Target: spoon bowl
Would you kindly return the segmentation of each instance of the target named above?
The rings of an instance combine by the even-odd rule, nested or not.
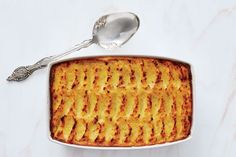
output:
[[[132,13],[126,12],[122,12],[124,13],[115,13],[103,16],[95,23],[93,30],[93,38],[94,42],[100,46],[105,49],[113,49],[121,46],[127,42],[137,31],[139,27],[140,24],[138,16]]]

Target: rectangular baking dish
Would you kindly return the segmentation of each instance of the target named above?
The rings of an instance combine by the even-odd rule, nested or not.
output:
[[[114,150],[133,149],[139,149],[156,148],[172,145],[184,142],[190,140],[192,137],[194,128],[195,110],[195,83],[194,79],[195,79],[194,75],[194,71],[193,66],[189,63],[183,61],[165,57],[154,56],[140,55],[98,55],[94,56],[89,56],[75,57],[63,59],[50,63],[48,67],[48,79],[47,83],[48,95],[47,103],[48,105],[47,120],[48,128],[47,126],[48,137],[50,141],[63,145],[77,148],[105,150]],[[144,146],[123,147],[111,147],[91,146],[85,146],[72,144],[61,142],[52,138],[51,136],[50,125],[50,100],[50,75],[51,67],[55,64],[66,61],[70,61],[72,60],[89,58],[100,57],[110,57],[108,56],[116,57],[114,56],[120,57],[124,56],[125,57],[144,57],[149,58],[166,59],[171,61],[175,61],[183,63],[190,65],[190,67],[192,78],[192,117],[191,128],[190,133],[188,137],[184,139],[172,142],[160,144]]]

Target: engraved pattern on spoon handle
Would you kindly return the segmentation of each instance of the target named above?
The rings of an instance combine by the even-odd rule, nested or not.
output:
[[[81,44],[75,45],[75,47],[70,50],[58,55],[47,57],[44,58],[35,63],[36,64],[25,66],[21,66],[15,69],[11,75],[7,78],[7,81],[22,81],[26,79],[35,71],[39,69],[41,69],[45,67],[51,62],[55,60],[57,60],[67,55],[71,54],[71,53],[79,50],[83,48],[87,48],[89,46],[94,43],[93,39],[89,39],[82,42]]]

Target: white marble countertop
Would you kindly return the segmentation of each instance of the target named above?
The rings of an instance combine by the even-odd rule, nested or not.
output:
[[[173,156],[190,157],[207,157],[211,156],[218,157],[236,157],[236,29],[236,0],[128,0],[113,1],[109,0],[100,0],[96,2],[91,0],[34,0],[23,0],[19,1],[13,0],[0,0],[0,128],[0,157],[47,157],[51,156],[64,157],[107,157],[111,156],[116,157],[128,156],[133,157],[168,157]],[[47,121],[46,117],[48,108],[47,101],[47,79],[46,69],[37,72],[25,82],[17,83],[8,83],[5,79],[16,66],[30,64],[45,56],[56,54],[83,40],[91,37],[91,31],[94,22],[99,16],[114,11],[130,11],[139,15],[141,22],[140,30],[125,46],[112,52],[103,50],[95,45],[71,56],[81,56],[97,54],[144,54],[171,57],[192,63],[195,69],[196,85],[195,127],[192,140],[168,147],[140,150],[106,151],[77,149],[63,146],[50,142],[47,136]]]

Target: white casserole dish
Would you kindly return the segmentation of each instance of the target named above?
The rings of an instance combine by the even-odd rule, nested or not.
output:
[[[193,66],[189,63],[180,60],[164,57],[155,56],[141,55],[98,55],[94,56],[90,56],[74,57],[63,59],[50,63],[48,67],[48,79],[47,83],[48,95],[48,101],[47,99],[48,107],[47,119],[48,129],[48,137],[50,141],[63,145],[78,148],[91,149],[110,150],[114,150],[133,149],[139,149],[156,148],[172,145],[184,142],[190,140],[192,137],[194,128],[195,110],[195,86],[194,73]],[[51,68],[54,64],[66,61],[69,61],[79,59],[87,58],[102,57],[109,56],[114,56],[121,57],[119,56],[133,57],[147,57],[161,59],[166,59],[171,61],[175,61],[183,63],[190,65],[192,80],[192,117],[191,128],[190,133],[188,137],[184,139],[172,142],[160,144],[145,146],[122,147],[111,147],[91,146],[86,146],[71,144],[66,143],[56,140],[51,137],[50,124],[50,116],[51,118],[50,107],[51,103],[50,102],[50,74]]]

